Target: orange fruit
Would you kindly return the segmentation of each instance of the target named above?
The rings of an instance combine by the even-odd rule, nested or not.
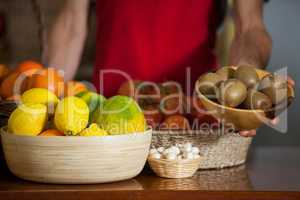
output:
[[[64,96],[73,96],[77,94],[88,90],[86,86],[82,83],[77,81],[70,81],[65,84],[64,92]]]
[[[161,125],[160,129],[164,129],[181,130],[189,130],[190,128],[189,122],[188,119],[181,115],[174,115],[166,118]]]
[[[8,67],[6,65],[2,64],[0,64],[0,80],[2,80],[7,77],[10,71]]]
[[[58,72],[58,71],[53,68],[49,68],[45,69],[42,69],[38,71],[30,77],[28,79],[26,89],[37,88],[45,88],[53,92],[58,96],[61,96],[63,91],[64,86],[64,82],[63,78]]]
[[[54,129],[49,129],[39,134],[38,136],[65,136],[63,133],[58,130]]]
[[[43,68],[43,67],[40,63],[33,61],[25,61],[21,63],[17,66],[16,71],[16,72],[21,73],[23,73],[29,76],[33,75],[35,73],[39,70]]]
[[[15,95],[11,96],[5,99],[8,101],[18,101],[22,98],[21,97],[20,95]]]
[[[153,105],[148,105],[143,108],[144,115],[146,119],[147,125],[153,128],[154,129],[158,128],[158,127],[162,121],[163,120],[163,116],[160,111],[158,107]]]
[[[133,81],[127,81],[121,84],[120,88],[118,90],[117,94],[119,95],[133,97],[135,95],[135,91],[136,87],[143,81],[135,80],[131,80]]]
[[[15,95],[18,95],[24,91],[24,84],[23,86],[24,80],[20,84],[19,88],[15,88],[15,84],[17,80],[20,76],[19,77],[19,73],[14,72],[9,75],[9,76],[5,78],[1,84],[0,91],[0,93],[1,97],[6,98],[8,98]],[[13,90],[17,89],[16,90],[16,91]]]

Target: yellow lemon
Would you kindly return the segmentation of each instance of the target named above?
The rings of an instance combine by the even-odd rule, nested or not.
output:
[[[35,103],[43,104],[47,105],[48,108],[50,113],[54,113],[53,112],[59,100],[56,95],[52,92],[46,89],[42,88],[33,88],[31,89],[26,91],[22,94],[21,99],[22,103],[26,103],[37,104]]]
[[[76,135],[82,131],[87,126],[89,118],[89,109],[87,105],[83,100],[79,98],[74,96],[70,96],[63,99],[58,103],[55,111],[54,120],[55,125],[57,129],[63,132],[67,135]]]
[[[115,96],[105,101],[103,107],[97,120],[97,123],[107,131],[111,135],[125,134],[136,133],[144,132],[146,128],[146,121],[143,113],[141,109],[135,100],[129,97],[125,96]]]
[[[100,127],[96,124],[94,123],[92,124],[87,128],[85,129],[81,132],[80,133],[79,135],[82,136],[105,136],[109,134],[103,129],[99,128]]]
[[[8,128],[9,132],[10,132],[17,135],[34,136],[35,136],[42,132],[43,129],[47,122],[47,108],[45,105],[41,104],[21,104],[13,111],[9,118],[8,123]]]

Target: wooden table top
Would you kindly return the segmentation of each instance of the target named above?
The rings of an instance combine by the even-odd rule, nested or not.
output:
[[[107,184],[83,185],[61,185],[41,184],[22,180],[13,176],[8,170],[2,160],[0,170],[0,199],[53,199],[57,200],[62,199],[120,199],[124,200],[129,199],[139,199],[143,200],[152,199],[185,199],[245,199],[300,199],[300,147],[269,147],[267,148],[255,148],[250,152],[248,161],[246,165],[219,170],[206,170],[198,171],[196,175],[192,178],[186,179],[167,179],[156,177],[149,169],[145,169],[138,177],[127,181]]]

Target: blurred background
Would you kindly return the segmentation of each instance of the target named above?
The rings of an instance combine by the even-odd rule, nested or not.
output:
[[[0,0],[0,63],[5,63],[12,67],[20,61],[31,59],[40,60],[43,49],[43,44],[48,30],[65,0]],[[265,6],[265,22],[273,39],[273,50],[268,69],[270,71],[275,71],[286,66],[288,67],[288,72],[298,84],[296,84],[296,94],[300,94],[299,84],[300,70],[298,66],[300,63],[299,47],[300,43],[300,29],[299,22],[300,16],[299,12],[300,8],[300,0],[270,0]],[[254,140],[254,145],[300,145],[300,134],[296,133],[299,127],[297,126],[300,108],[300,99],[296,97],[296,101],[292,106],[288,113],[288,133],[284,134],[266,127],[259,129],[258,134]],[[90,14],[89,19],[89,32],[80,69],[77,74],[77,79],[82,80],[87,80],[91,79],[95,48],[95,34],[96,30],[95,21],[95,2],[91,0]],[[230,8],[224,24],[220,29],[219,40],[217,46],[217,53],[219,57],[221,65],[226,65],[228,49],[233,33],[233,26],[230,15]]]

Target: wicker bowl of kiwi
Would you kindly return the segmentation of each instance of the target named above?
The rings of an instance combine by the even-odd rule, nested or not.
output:
[[[272,119],[284,111],[292,102],[295,97],[294,89],[282,75],[275,74],[249,66],[242,66],[238,67],[228,66],[219,69],[214,73],[210,72],[200,76],[195,85],[195,91],[199,99],[206,109],[215,117],[225,124],[230,125],[236,130],[250,130],[258,128]]]

